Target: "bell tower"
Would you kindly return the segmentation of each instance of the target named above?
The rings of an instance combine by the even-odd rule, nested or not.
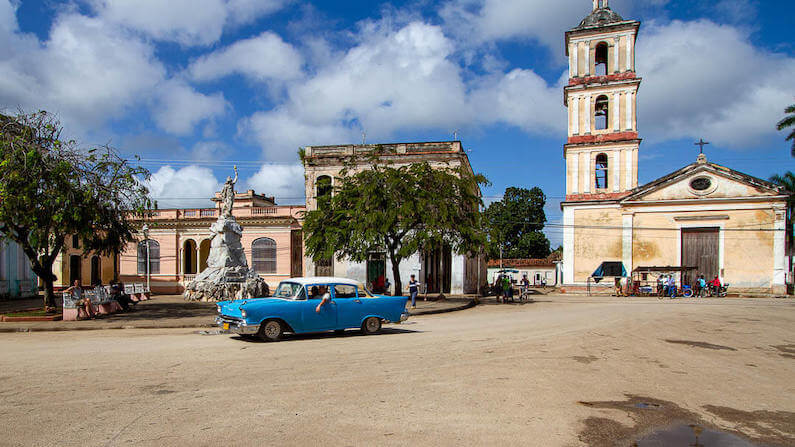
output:
[[[566,32],[566,53],[569,59],[569,83],[564,89],[564,102],[568,110],[568,138],[563,150],[566,163],[566,202],[618,200],[638,185],[637,166],[640,140],[638,136],[636,97],[642,79],[635,74],[635,42],[640,22],[624,19],[610,8],[607,0],[593,0],[593,10],[578,26]]]

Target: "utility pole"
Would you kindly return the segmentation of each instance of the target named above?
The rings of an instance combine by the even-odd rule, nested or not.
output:
[[[144,235],[146,246],[146,276],[147,290],[151,291],[150,284],[150,244],[148,236],[149,228],[147,224],[144,224],[142,228]]]

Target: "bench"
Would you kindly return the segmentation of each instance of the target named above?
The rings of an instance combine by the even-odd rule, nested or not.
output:
[[[116,300],[112,299],[105,286],[99,286],[93,289],[83,289],[83,296],[90,300],[93,310],[98,314],[111,314],[117,312],[122,311],[122,308]],[[73,321],[77,320],[81,317],[88,317],[85,313],[83,307],[77,305],[77,299],[70,293],[63,293],[63,321]]]
[[[150,300],[151,294],[149,288],[142,283],[137,283],[133,284],[124,284],[124,293],[130,296],[132,300],[137,302],[146,300]]]

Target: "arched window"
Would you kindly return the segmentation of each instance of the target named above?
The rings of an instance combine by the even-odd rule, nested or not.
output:
[[[254,271],[258,273],[271,274],[276,274],[276,244],[274,240],[269,238],[259,238],[252,242],[252,266]]]
[[[596,76],[604,76],[607,74],[608,66],[608,46],[606,42],[601,42],[596,46],[595,53],[595,57],[594,61],[595,65],[595,70],[594,72]]]
[[[609,120],[609,102],[608,97],[604,95],[600,95],[596,100],[595,104],[594,125],[595,130],[603,130],[607,129]]]
[[[324,175],[319,177],[318,178],[316,184],[316,195],[318,203],[318,209],[320,209],[323,202],[327,200],[331,197],[332,189],[332,180],[330,176]]]
[[[148,274],[159,274],[160,260],[160,246],[158,242],[154,240],[148,239],[149,240],[142,241],[138,244],[137,257],[137,270],[139,275],[147,275],[147,255],[149,260],[149,267]],[[149,248],[147,253],[147,243]]]
[[[595,165],[595,189],[604,189],[608,188],[608,158],[606,154],[602,153],[596,156]]]

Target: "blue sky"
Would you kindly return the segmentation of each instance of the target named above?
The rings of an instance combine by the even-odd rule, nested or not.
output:
[[[236,162],[241,167],[239,189],[251,188],[276,197],[279,204],[303,203],[303,175],[295,153],[301,145],[359,143],[365,130],[368,142],[448,140],[457,129],[476,171],[484,173],[494,184],[483,191],[488,201],[499,197],[507,186],[541,187],[548,196],[547,219],[558,223],[564,186],[562,148],[567,131],[562,89],[567,71],[563,35],[591,11],[591,0],[465,0],[389,2],[365,1],[230,0],[128,0],[18,1],[0,0],[0,107],[6,111],[43,109],[58,113],[68,132],[85,145],[110,143],[128,156],[139,155],[153,174],[150,187],[162,206],[204,206]],[[750,0],[611,0],[610,6],[624,17],[643,21],[637,47],[637,72],[644,78],[639,95],[640,183],[650,181],[694,161],[698,150],[692,143],[702,137],[712,143],[705,149],[710,160],[762,178],[795,168],[784,134],[774,130],[787,105],[795,102],[795,51],[791,37],[793,2]],[[560,243],[560,230],[548,229],[553,245]]]

